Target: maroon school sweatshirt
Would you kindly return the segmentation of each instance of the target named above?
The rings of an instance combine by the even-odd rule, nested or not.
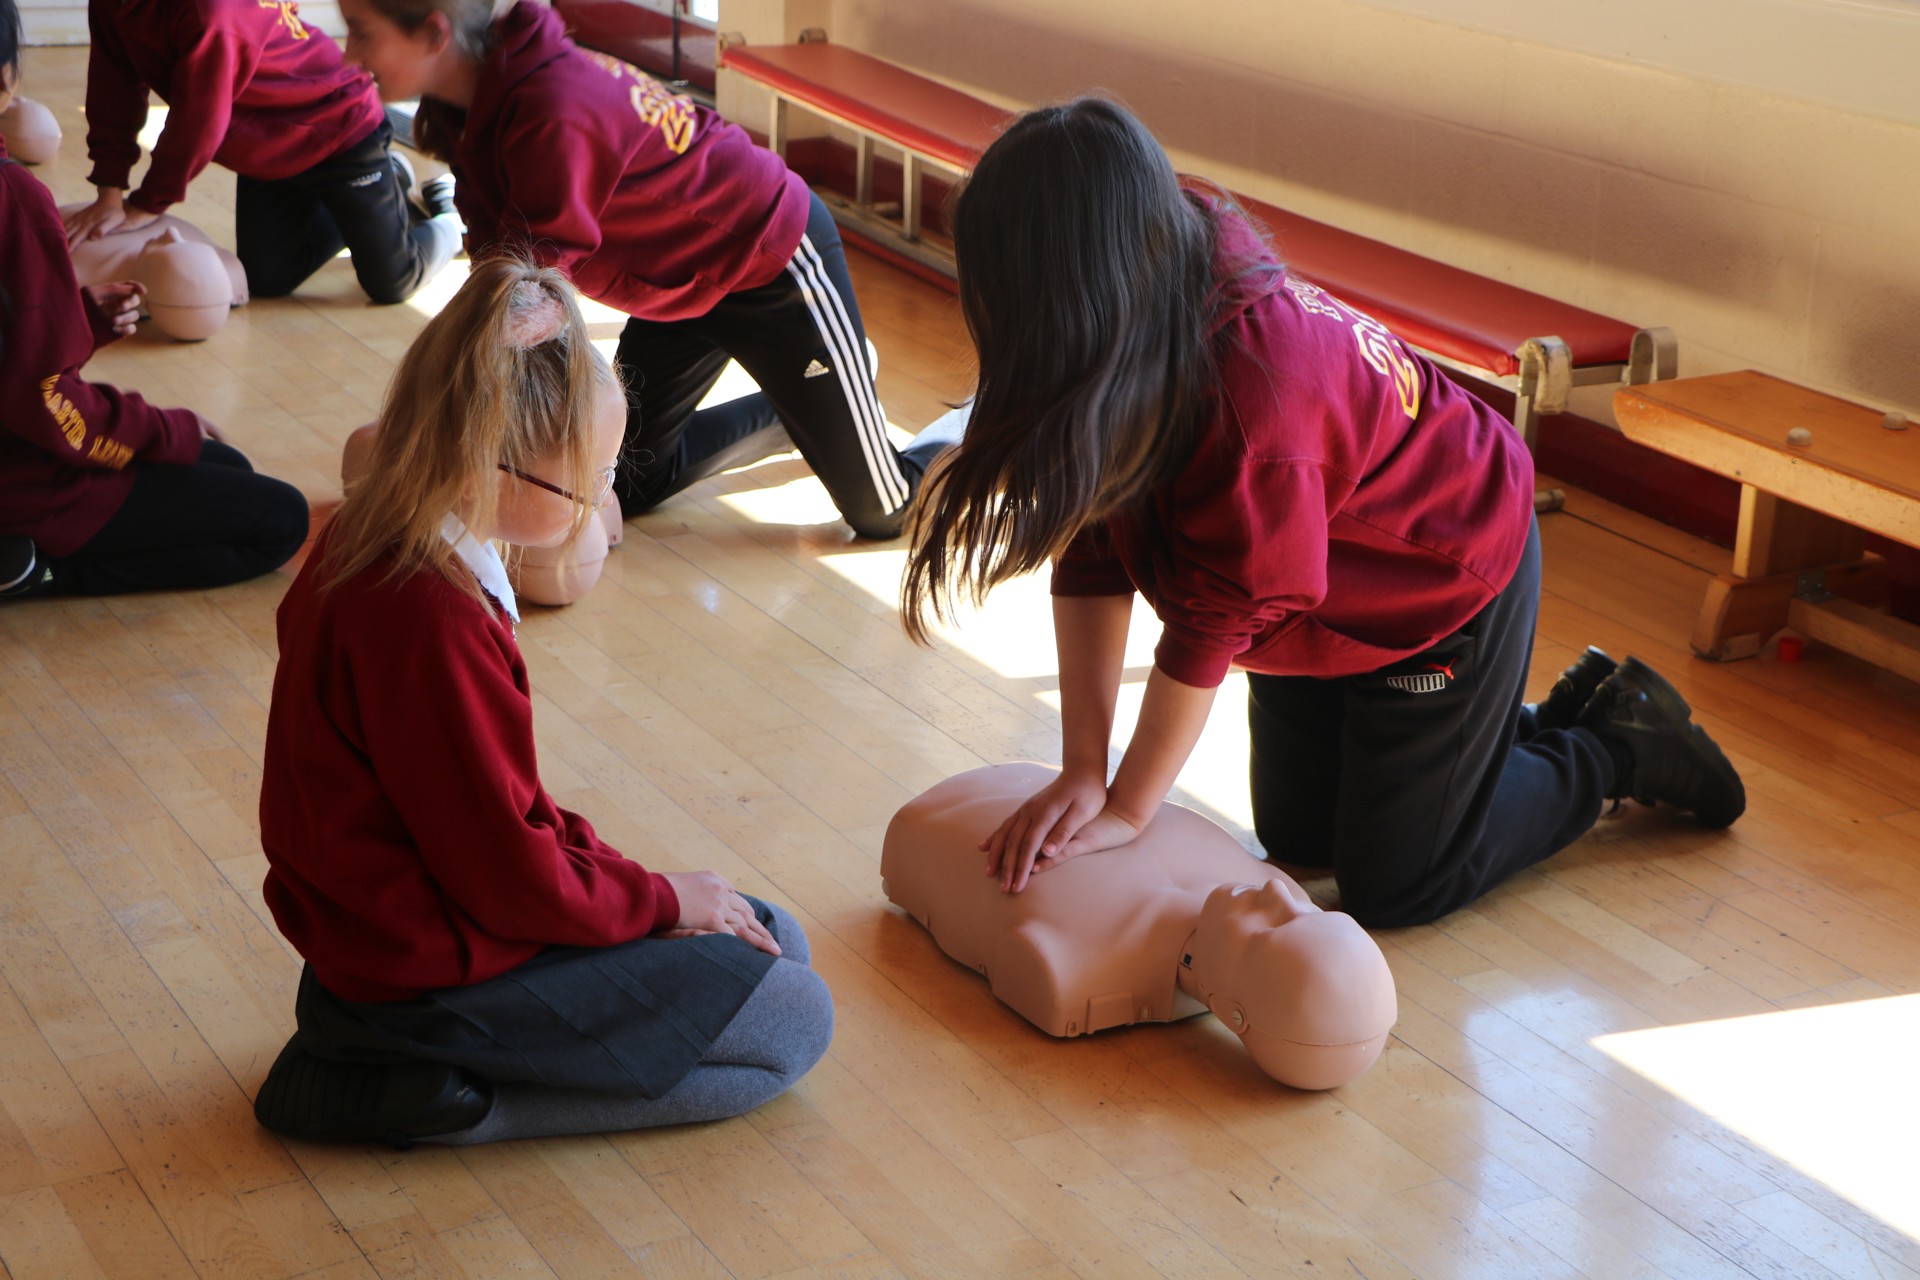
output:
[[[267,728],[259,817],[269,869],[263,892],[277,924],[329,991],[351,1001],[389,1001],[490,979],[554,945],[612,946],[674,926],[680,913],[672,884],[603,843],[585,819],[558,806],[539,781],[528,673],[508,620],[431,570],[396,578],[385,560],[324,591],[325,535],[277,610],[279,653]]]
[[[496,22],[496,44],[483,63],[476,95],[462,123],[457,112],[429,99],[426,108],[458,135],[450,162],[458,181],[456,199],[475,256],[515,249],[567,272],[583,293],[638,318],[667,322],[704,315],[727,293],[764,285],[779,276],[800,242],[809,212],[809,190],[778,156],[754,144],[742,129],[612,57],[582,50],[568,38],[557,13],[523,0]]]
[[[1512,578],[1532,524],[1532,461],[1513,426],[1367,317],[1287,272],[1245,219],[1197,196],[1216,218],[1218,402],[1182,472],[1133,507],[1083,531],[1055,565],[1053,592],[1067,596],[1143,593],[1164,624],[1155,666],[1188,686],[1215,687],[1233,665],[1265,674],[1335,677],[1369,672],[1422,651],[1468,622]]]
[[[114,339],[109,320],[79,288],[68,252],[63,225],[50,192],[20,164],[6,160],[5,142],[0,140],[0,263],[4,263],[5,314],[0,324],[0,534],[30,536],[50,558],[71,555],[91,539],[123,503],[134,479],[130,463],[189,463],[197,458],[202,438],[196,416],[185,409],[159,410],[138,395],[80,378],[79,371],[99,347]]]
[[[367,138],[383,120],[382,106],[369,75],[345,64],[340,49],[328,35],[301,22],[293,0],[89,0],[91,47],[86,99],[92,184],[125,189],[139,156],[138,133],[145,124],[149,89],[169,104],[169,115],[140,188],[127,198],[131,205],[156,214],[183,199],[189,183],[212,161],[253,179],[276,181],[302,172]]]

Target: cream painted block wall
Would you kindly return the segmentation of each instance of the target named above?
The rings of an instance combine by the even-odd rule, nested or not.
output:
[[[825,25],[833,38],[1013,106],[1101,88],[1118,94],[1149,122],[1183,166],[1246,192],[1451,263],[1641,324],[1669,324],[1680,336],[1684,374],[1753,366],[1875,404],[1920,411],[1920,125],[1875,113],[1342,0],[1225,0],[1190,8],[1154,0],[790,0],[807,6],[806,25]],[[756,12],[769,31],[782,0],[723,0],[722,30],[740,29],[732,15]],[[1606,394],[1586,393],[1575,408],[1606,421]],[[1721,21],[1738,22],[1743,0],[1718,0]],[[743,117],[763,129],[763,107]]]

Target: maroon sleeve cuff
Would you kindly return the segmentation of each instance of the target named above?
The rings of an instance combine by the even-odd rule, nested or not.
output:
[[[1201,642],[1166,626],[1156,647],[1154,665],[1172,679],[1194,688],[1215,688],[1223,682],[1238,652],[1229,647]]]
[[[167,199],[159,194],[150,191],[144,184],[142,187],[125,198],[125,204],[142,211],[156,215],[163,215],[179,198]]]
[[[654,927],[648,933],[656,933],[674,928],[678,923],[680,916],[680,906],[677,893],[672,884],[663,874],[651,873],[655,895]]]
[[[204,440],[197,415],[193,410],[177,409],[155,410],[164,420],[165,424],[155,443],[139,454],[142,462],[184,465],[198,461]]]
[[[96,161],[94,167],[87,180],[89,184],[99,188],[128,189],[132,165],[131,161],[110,161],[104,158]]]

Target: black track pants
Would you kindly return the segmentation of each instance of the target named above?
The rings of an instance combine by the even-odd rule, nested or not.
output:
[[[139,465],[126,500],[100,531],[73,555],[52,561],[54,595],[104,595],[135,591],[215,587],[256,577],[283,565],[301,546],[308,533],[308,505],[300,491],[287,483],[254,472],[244,456],[230,446],[210,440],[203,442],[198,461],[189,465]]]
[[[797,447],[856,533],[875,538],[897,537],[920,471],[891,445],[867,361],[864,332],[838,232],[826,207],[815,196],[806,234],[784,273],[766,285],[729,294],[701,318],[668,323],[631,319],[622,333],[617,355],[629,382],[629,426],[616,488],[625,515],[635,516],[708,475]],[[731,358],[740,362],[762,391],[707,410],[696,408]]]
[[[1613,761],[1602,741],[1586,729],[1535,731],[1523,703],[1539,597],[1540,551],[1536,526],[1512,582],[1463,628],[1427,652],[1370,674],[1327,680],[1250,674],[1251,786],[1256,832],[1270,856],[1283,863],[1334,870],[1344,910],[1369,927],[1397,927],[1435,920],[1572,842],[1595,823],[1614,776]]]
[[[290,293],[346,247],[359,282],[373,303],[388,304],[403,302],[450,260],[459,247],[459,234],[452,218],[437,218],[414,224],[390,152],[392,130],[384,120],[369,136],[339,154],[287,179],[265,181],[239,176],[236,188],[236,246],[253,296],[280,297]]]

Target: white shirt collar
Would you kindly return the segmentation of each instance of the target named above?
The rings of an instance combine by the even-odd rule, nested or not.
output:
[[[458,558],[472,571],[481,587],[495,600],[515,625],[520,621],[516,598],[505,565],[492,542],[476,539],[456,515],[449,513],[442,522],[441,533],[444,539],[452,545]]]

